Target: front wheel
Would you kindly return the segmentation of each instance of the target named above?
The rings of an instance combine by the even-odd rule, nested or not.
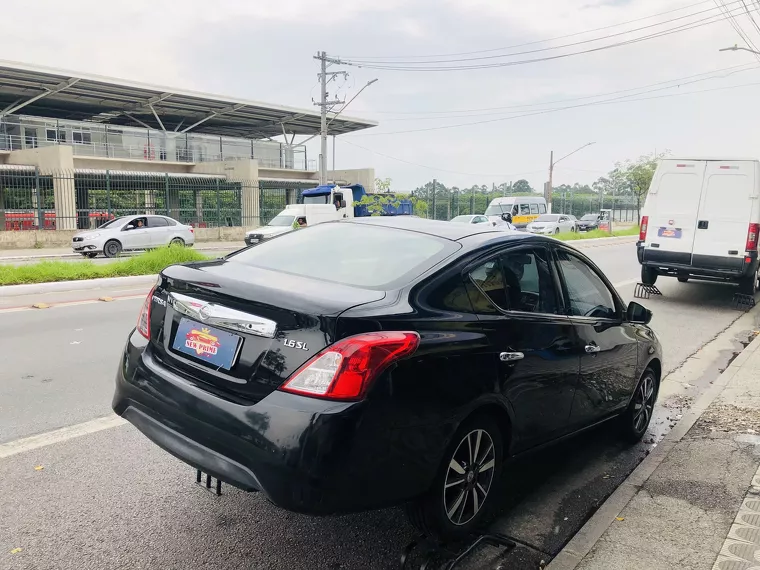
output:
[[[560,229],[558,228],[556,228],[554,234],[555,232],[555,235],[560,233]]]
[[[113,258],[118,256],[121,254],[122,248],[121,244],[115,240],[110,240],[105,244],[103,249],[104,255],[108,258]]]
[[[502,435],[496,423],[488,416],[478,416],[468,421],[458,430],[445,454],[431,488],[426,494],[406,506],[407,515],[411,524],[424,534],[441,540],[454,539],[468,535],[479,526],[490,510],[496,495],[494,488],[498,481],[501,472],[503,459],[503,444]]]
[[[641,282],[646,285],[654,285],[657,279],[658,275],[654,269],[646,266],[641,266]]]
[[[621,417],[621,437],[632,444],[641,440],[651,421],[658,391],[658,380],[652,368],[646,368],[635,390],[629,407]]]

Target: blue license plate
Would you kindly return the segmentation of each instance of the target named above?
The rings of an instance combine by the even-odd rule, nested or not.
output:
[[[682,236],[682,230],[679,228],[670,228],[660,227],[658,231],[658,236],[661,237],[673,238],[680,239]]]
[[[191,356],[217,368],[230,370],[234,364],[237,355],[241,340],[239,336],[184,318],[182,318],[176,332],[172,348],[177,351]]]

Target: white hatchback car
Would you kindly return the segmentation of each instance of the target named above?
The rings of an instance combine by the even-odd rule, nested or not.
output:
[[[193,227],[182,224],[171,218],[159,215],[141,215],[122,216],[108,222],[96,229],[79,232],[73,237],[72,246],[74,252],[93,258],[101,253],[110,258],[117,257],[122,251],[143,250],[170,245],[193,246],[195,238]]]
[[[526,226],[527,231],[531,233],[542,234],[557,234],[568,231],[572,232],[576,231],[577,220],[573,216],[561,214],[542,214]]]
[[[489,223],[489,219],[483,215],[461,215],[453,218],[449,221],[456,223],[478,224],[485,223]]]

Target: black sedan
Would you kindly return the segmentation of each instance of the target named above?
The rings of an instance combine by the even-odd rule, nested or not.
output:
[[[577,222],[577,227],[578,231],[589,231],[599,229],[601,218],[599,214],[586,214],[580,218]]]
[[[322,515],[406,504],[410,519],[422,532],[451,538],[471,531],[488,513],[505,460],[611,419],[623,437],[636,442],[648,428],[661,377],[661,348],[648,323],[652,313],[635,303],[626,306],[600,270],[584,255],[558,241],[529,234],[505,233],[495,228],[406,218],[385,217],[320,224],[217,260],[165,268],[147,298],[125,348],[118,371],[113,408],[159,446],[195,468],[244,490],[261,492],[273,503],[287,510]]]

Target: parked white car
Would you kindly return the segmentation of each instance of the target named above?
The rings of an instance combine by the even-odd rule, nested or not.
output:
[[[107,257],[112,258],[118,256],[122,251],[143,250],[170,245],[193,246],[195,240],[194,231],[191,226],[181,224],[175,220],[166,216],[141,214],[120,217],[106,223],[96,229],[79,232],[73,237],[72,246],[74,252],[93,258],[102,253]]]
[[[489,219],[484,215],[462,215],[454,217],[449,221],[451,222],[459,223],[474,224],[489,223]]]
[[[526,228],[528,232],[539,234],[547,234],[551,235],[569,231],[572,232],[576,231],[577,220],[572,216],[560,214],[544,214],[539,216],[533,221],[527,224]]]

